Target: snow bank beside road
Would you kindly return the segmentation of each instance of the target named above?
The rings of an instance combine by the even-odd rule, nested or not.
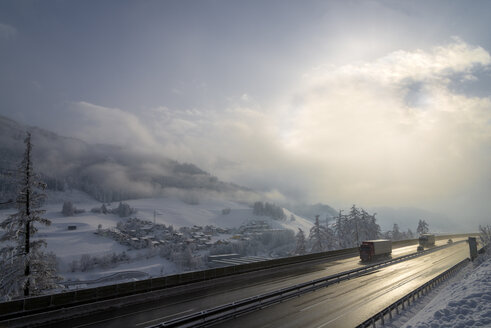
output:
[[[491,257],[488,258],[461,280],[448,285],[414,317],[405,324],[402,328],[429,328],[450,327],[454,328],[463,327],[491,327]]]

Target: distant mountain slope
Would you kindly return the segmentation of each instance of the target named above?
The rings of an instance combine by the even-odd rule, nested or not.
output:
[[[36,171],[41,174],[49,189],[56,190],[63,190],[69,188],[81,189],[100,201],[114,201],[154,196],[173,191],[177,191],[191,202],[196,192],[207,192],[226,193],[231,196],[235,193],[240,193],[242,197],[251,196],[254,192],[246,188],[222,181],[197,167],[193,164],[176,162],[161,155],[147,154],[129,150],[116,146],[96,144],[92,145],[78,139],[63,137],[49,131],[35,127],[28,127],[0,115],[0,169],[6,171],[15,168],[22,158],[24,147],[23,141],[26,135],[26,131],[30,131],[32,135],[34,166]],[[4,176],[0,176],[1,187],[0,192],[3,199],[8,199],[16,187]],[[188,195],[182,191],[194,192]]]
[[[290,209],[295,213],[299,215],[312,221],[314,221],[317,214],[324,222],[326,218],[332,219],[339,214],[334,208],[326,204],[318,203],[311,205],[303,204],[291,205],[286,207]]]

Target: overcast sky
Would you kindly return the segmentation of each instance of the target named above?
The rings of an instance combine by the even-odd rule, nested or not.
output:
[[[181,161],[192,162],[222,179],[266,191],[276,196],[327,203],[339,208],[355,203],[361,206],[411,206],[450,213],[456,217],[482,223],[490,222],[491,168],[491,1],[98,1],[4,1],[0,2],[0,114],[30,125],[35,125],[90,142],[119,144],[161,154]]]

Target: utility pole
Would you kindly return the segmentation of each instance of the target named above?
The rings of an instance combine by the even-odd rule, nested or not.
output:
[[[155,208],[153,214],[153,223],[155,227],[156,223],[156,216],[158,215],[162,215],[162,214],[157,212]]]

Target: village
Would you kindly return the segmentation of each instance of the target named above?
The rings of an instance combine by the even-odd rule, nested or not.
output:
[[[100,227],[95,232],[95,234],[113,239],[121,244],[129,247],[129,250],[134,249],[138,249],[167,246],[172,247],[178,247],[182,249],[188,246],[200,250],[209,248],[215,244],[228,243],[228,241],[217,238],[219,235],[230,235],[230,229],[225,229],[209,225],[204,227],[195,225],[191,227],[182,227],[177,230],[172,225],[158,224],[146,220],[135,218],[137,217],[118,222],[116,227],[104,229]]]
[[[238,228],[223,228],[210,225],[202,226],[194,225],[191,227],[181,227],[177,229],[170,225],[161,224],[133,217],[118,222],[116,227],[107,228],[103,229],[100,225],[94,233],[101,236],[113,239],[119,243],[128,247],[128,250],[163,247],[181,250],[188,248],[192,251],[208,251],[217,246],[240,242],[248,242],[252,240],[261,240],[265,237],[270,238],[276,234],[283,234],[289,230],[281,229],[272,229],[270,225],[265,221],[261,220],[252,220],[247,222]]]

